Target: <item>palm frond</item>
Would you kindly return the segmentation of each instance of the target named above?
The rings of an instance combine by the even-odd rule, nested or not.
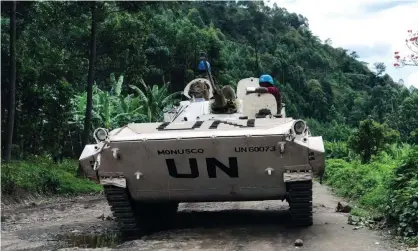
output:
[[[133,85],[129,85],[129,87],[136,91],[139,96],[140,101],[147,103],[148,103],[148,99],[144,92],[138,87]]]
[[[118,79],[118,80],[115,87],[115,92],[116,96],[120,96],[122,88],[123,80],[124,80],[124,76],[122,74]]]

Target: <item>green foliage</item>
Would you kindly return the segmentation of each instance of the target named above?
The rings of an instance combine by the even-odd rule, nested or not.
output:
[[[6,165],[2,165],[1,172],[1,191],[3,195],[12,195],[19,196],[19,193],[44,194],[76,194],[92,192],[96,192],[101,190],[101,186],[89,180],[75,177],[75,174],[78,166],[76,161],[72,160],[64,160],[61,164],[53,163],[48,157],[34,157],[24,161],[12,162]]]
[[[151,87],[147,85],[142,81],[140,82],[145,90],[146,91],[142,91],[142,90],[136,86],[130,85],[130,87],[136,91],[138,95],[139,103],[142,109],[143,110],[139,111],[146,115],[146,122],[155,122],[162,121],[164,109],[171,106],[179,100],[175,98],[182,92],[177,92],[169,94],[168,91],[168,84],[164,84],[161,88],[155,84]]]
[[[412,144],[418,145],[418,128],[417,128],[411,132],[408,141]]]
[[[398,223],[398,230],[401,235],[408,237],[417,236],[418,232],[418,154],[418,147],[414,147],[411,151],[407,159],[400,165],[394,169],[394,176],[388,184],[390,191],[388,202],[386,209],[387,214],[396,222]]]
[[[338,141],[334,142],[325,141],[324,143],[325,145],[326,157],[330,159],[343,159],[348,161],[352,155],[348,147],[346,142],[342,141]]]
[[[378,208],[384,200],[385,194],[382,188],[383,182],[387,178],[391,171],[396,165],[396,163],[388,163],[383,166],[376,163],[368,164],[364,165],[357,161],[352,161],[348,162],[340,159],[331,159],[327,161],[327,166],[325,176],[326,184],[327,184],[335,188],[338,194],[347,198],[359,200],[361,205],[371,208]]]
[[[326,162],[325,183],[336,189],[337,194],[351,199],[353,203],[357,203],[366,210],[358,210],[351,213],[358,215],[382,214],[389,218],[391,223],[395,224],[400,235],[404,236],[407,241],[412,242],[417,241],[416,236],[418,232],[418,174],[417,170],[418,166],[418,146],[400,145],[393,144],[380,152],[371,159],[370,163],[363,164],[358,160],[352,159],[346,160],[329,158]],[[326,142],[326,149],[336,147]]]
[[[141,105],[140,100],[132,95],[122,96],[121,91],[123,83],[123,78],[122,74],[116,82],[113,74],[110,75],[112,87],[110,91],[103,91],[95,84],[93,87],[93,97],[92,130],[99,127],[112,128],[118,127],[130,122],[144,122],[146,117],[141,112],[144,107]],[[70,123],[75,125],[82,130],[84,126],[85,109],[87,100],[87,92],[79,95],[75,95],[72,100],[72,113],[73,117]]]
[[[350,212],[350,214],[355,216],[362,217],[372,217],[374,212],[373,213],[367,210],[363,209],[359,207],[354,207]]]
[[[369,162],[372,156],[377,154],[382,150],[384,150],[387,145],[398,141],[400,133],[388,127],[387,124],[380,124],[372,119],[368,119],[360,122],[359,128],[352,134],[348,140],[348,144],[351,149],[358,154],[359,154],[363,163]]]
[[[381,211],[385,210],[385,204],[391,190],[387,185],[393,178],[393,171],[396,167],[400,166],[403,160],[408,157],[410,150],[407,146],[400,148],[398,147],[399,152],[392,155],[391,153],[381,152],[371,163],[363,164],[357,160],[346,161],[341,159],[328,159],[325,176],[325,182],[333,187],[337,189],[337,193],[343,196],[359,201],[361,205]]]
[[[330,121],[332,122],[324,123],[318,122],[317,120],[313,119],[307,119],[307,124],[309,127],[312,134],[317,136],[321,136],[327,141],[344,141],[348,140],[349,136],[353,133],[353,129],[343,123],[339,123],[335,120]]]
[[[167,82],[167,94],[183,90],[186,83],[196,76],[197,59],[201,51],[207,52],[218,84],[235,86],[241,78],[256,77],[262,72],[271,74],[281,91],[288,116],[315,119],[320,126],[310,126],[316,135],[323,135],[327,141],[346,140],[352,128],[368,117],[380,123],[385,123],[397,130],[406,138],[418,125],[414,115],[417,108],[417,91],[395,83],[389,76],[384,74],[384,67],[379,65],[377,73],[370,71],[366,65],[358,61],[358,55],[322,42],[312,34],[305,17],[278,7],[268,7],[262,2],[205,2],[193,1],[178,3],[164,2],[158,4],[107,2],[100,5],[98,16],[97,60],[95,71],[94,125],[115,127],[132,121],[157,121],[161,116],[162,107],[157,107],[149,96],[147,102],[142,101],[143,111],[137,114],[138,96],[130,96],[130,85],[137,86],[147,95],[151,91],[143,87],[142,81],[153,84],[163,93]],[[76,148],[79,143],[81,124],[83,118],[88,64],[88,50],[91,20],[89,5],[77,2],[50,2],[42,1],[27,5],[23,3],[18,11],[17,61],[17,115],[14,139],[16,158],[23,158],[29,154],[40,154],[61,151],[67,156],[76,157],[79,153]],[[9,68],[8,17],[5,11],[2,15],[2,66]],[[2,125],[4,125],[7,111],[9,71],[5,71],[2,77],[2,106],[7,108],[2,111]],[[108,75],[112,73],[121,77],[126,84],[121,87],[119,95],[108,91],[113,85]],[[74,121],[78,126],[68,125],[69,120]]]
[[[111,90],[106,92],[99,89],[96,83],[93,88],[93,97],[92,132],[95,128],[102,127],[113,129],[131,123],[150,122],[161,121],[163,118],[163,109],[177,101],[177,96],[179,92],[168,94],[168,83],[160,87],[156,85],[150,87],[141,80],[142,86],[146,91],[142,91],[139,87],[132,85],[129,86],[139,95],[132,94],[124,95],[122,93],[124,76],[122,75],[116,80],[113,72],[110,77]],[[85,109],[87,97],[86,93],[79,95],[75,95],[72,101],[72,111],[73,117],[70,123],[74,125],[82,131],[84,124]]]

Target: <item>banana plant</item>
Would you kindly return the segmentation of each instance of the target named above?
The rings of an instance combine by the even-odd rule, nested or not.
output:
[[[112,87],[110,91],[103,91],[94,84],[93,89],[92,129],[99,127],[104,127],[109,129],[118,127],[128,123],[145,121],[146,117],[143,113],[143,108],[138,99],[133,97],[133,95],[122,96],[121,93],[123,82],[123,75],[120,76],[116,82],[113,74],[111,74],[110,79]],[[80,95],[76,95],[72,100],[73,110],[73,119],[68,123],[73,124],[82,129],[84,124],[86,101],[87,100],[86,93]]]
[[[165,83],[162,87],[155,85],[151,87],[147,85],[141,80],[144,91],[138,87],[133,85],[128,85],[139,95],[130,94],[125,96],[121,94],[123,83],[123,74],[116,80],[113,73],[110,75],[111,91],[103,91],[95,83],[93,86],[93,95],[92,130],[98,127],[104,127],[110,129],[116,128],[131,123],[151,122],[162,121],[164,109],[170,106],[177,100],[176,96],[181,94],[181,92],[177,92],[170,94],[168,90],[169,83]],[[68,123],[74,124],[79,128],[83,130],[87,95],[84,93],[76,96],[72,99],[73,113],[73,119]]]
[[[67,123],[74,125],[82,130],[83,130],[84,126],[85,112],[87,101],[87,94],[85,91],[84,93],[79,95],[75,95],[71,100],[72,110],[72,119]],[[93,108],[97,107],[98,101],[98,95],[101,91],[97,86],[95,82],[93,85]],[[94,129],[100,120],[100,117],[97,111],[97,109],[93,109],[92,112],[92,118],[91,129],[94,130]]]
[[[182,93],[180,92],[175,92],[170,95],[168,91],[169,83],[165,83],[162,87],[157,86],[159,85],[154,85],[151,87],[145,84],[143,80],[140,81],[144,90],[143,92],[139,87],[132,85],[128,85],[134,90],[135,90],[138,95],[139,102],[143,108],[143,111],[146,116],[146,122],[155,122],[163,120],[163,115],[164,109],[172,105],[179,99],[175,98]]]

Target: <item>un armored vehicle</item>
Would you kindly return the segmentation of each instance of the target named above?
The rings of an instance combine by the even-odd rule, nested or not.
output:
[[[132,123],[110,131],[106,128],[97,128],[94,133],[97,144],[86,145],[79,160],[87,176],[98,179],[103,186],[107,200],[123,234],[135,238],[155,229],[165,226],[174,216],[180,202],[204,202],[286,200],[289,204],[292,225],[305,227],[312,225],[312,182],[314,175],[322,175],[325,168],[324,144],[321,136],[313,138],[305,121],[286,117],[284,104],[278,112],[278,105],[273,94],[253,92],[259,85],[258,78],[245,78],[238,82],[236,92],[228,86],[218,90],[209,74],[209,78],[198,78],[190,82],[184,89],[183,93],[189,100],[180,101],[180,105],[165,113],[163,122],[151,123]]]

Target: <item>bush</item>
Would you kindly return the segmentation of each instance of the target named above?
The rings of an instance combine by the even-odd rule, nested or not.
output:
[[[368,119],[360,122],[359,128],[349,137],[348,142],[349,147],[356,153],[360,155],[362,162],[365,163],[369,162],[373,155],[375,155],[382,151],[386,149],[387,146],[398,141],[399,139],[399,132],[390,128],[385,124],[380,124],[372,119]]]
[[[351,128],[344,124],[339,124],[334,120],[331,122],[325,123],[321,123],[314,119],[307,119],[307,125],[308,125],[310,129],[312,134],[316,136],[321,136],[327,141],[346,141],[352,133],[353,130]]]
[[[418,242],[417,236],[418,232],[418,146],[411,147],[410,145],[404,144],[400,146],[394,144],[387,147],[387,151],[380,152],[373,157],[369,163],[364,164],[359,160],[327,159],[326,164],[327,165],[324,179],[325,183],[335,188],[337,194],[349,198],[374,214],[374,213],[383,214],[398,227],[399,234],[406,237],[409,242]],[[335,156],[346,156],[346,152],[343,144],[328,143],[328,148],[333,149],[331,154]]]
[[[408,140],[411,144],[415,144],[418,145],[418,128],[417,128],[411,132],[409,137]]]
[[[394,160],[388,163],[375,162],[368,164],[362,164],[357,160],[349,162],[341,159],[330,159],[326,161],[327,165],[325,175],[325,183],[335,188],[337,193],[342,196],[358,201],[362,206],[375,211],[381,211],[385,210],[382,206],[387,196],[387,191],[384,185],[390,177],[392,171],[400,161]]]
[[[418,147],[414,147],[411,151],[408,157],[399,167],[395,168],[393,178],[389,181],[388,185],[391,192],[388,198],[388,203],[386,211],[392,220],[398,224],[398,228],[399,234],[408,237],[413,236],[417,236],[418,232]]]
[[[64,160],[63,163],[58,164],[47,158],[43,157],[32,157],[31,159],[24,161],[17,161],[2,165],[1,174],[1,190],[3,194],[10,195],[18,190],[22,190],[32,194],[75,194],[100,191],[101,190],[101,186],[87,179],[79,178],[75,176],[78,165],[74,160]]]
[[[326,156],[327,158],[336,159],[343,159],[348,161],[350,158],[350,152],[346,142],[340,142],[342,141],[337,142],[333,142],[325,141],[324,143],[326,152]]]

